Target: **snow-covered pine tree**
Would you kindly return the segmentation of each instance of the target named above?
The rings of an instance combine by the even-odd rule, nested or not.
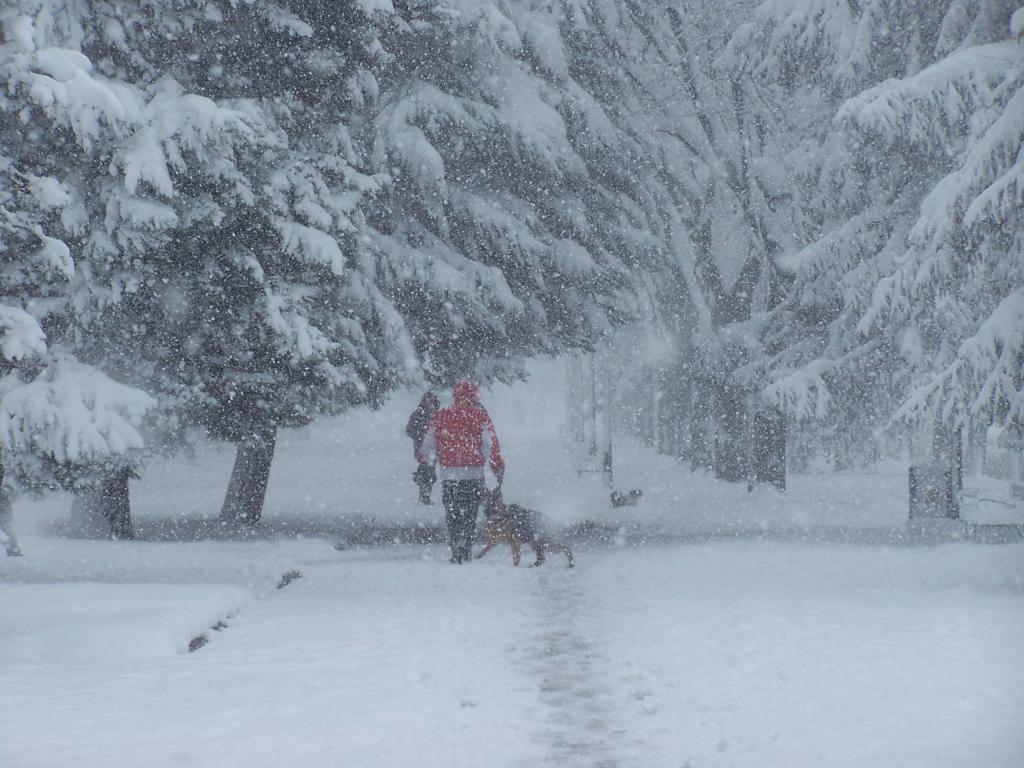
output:
[[[1021,46],[1008,36],[1012,7],[1009,2],[881,3],[850,4],[815,0],[797,6],[763,3],[756,19],[738,32],[730,47],[740,70],[775,92],[780,104],[833,103],[836,111],[824,120],[808,113],[808,161],[802,173],[804,220],[810,223],[805,247],[787,253],[782,262],[794,272],[794,284],[765,329],[770,356],[759,361],[774,379],[762,395],[795,417],[821,416],[829,409],[847,441],[867,442],[894,417],[937,417],[950,429],[1006,422],[1020,413],[1022,360],[1019,291],[1024,281],[1020,214]]]
[[[882,146],[881,156],[901,155],[927,169],[926,184],[903,246],[886,268],[857,329],[863,334],[883,333],[898,340],[901,354],[910,367],[910,381],[896,419],[934,418],[953,430],[966,426],[981,434],[989,424],[1019,423],[1024,413],[1024,39],[1003,39],[993,43],[960,47],[916,74],[869,89],[843,105],[836,120],[865,145]],[[909,174],[889,180],[893,185],[907,184]],[[1024,26],[1024,12],[1016,16]]]
[[[360,74],[375,53],[370,18],[360,3],[270,3],[93,3],[75,18],[50,24],[54,33],[76,29],[66,41],[99,81],[119,95],[124,113],[117,141],[81,144],[91,164],[77,180],[83,228],[79,231],[82,267],[73,285],[78,354],[160,396],[162,432],[176,437],[191,424],[239,444],[238,460],[222,513],[226,517],[258,521],[277,427],[303,425],[318,414],[373,400],[407,369],[412,356],[397,315],[373,284],[372,265],[356,256],[362,199],[377,192],[383,180],[356,171],[359,157],[346,123],[370,82]]]
[[[174,137],[174,126],[188,123],[197,106],[188,103],[174,83],[161,83],[148,93],[147,73],[137,59],[115,70],[104,48],[125,48],[125,23],[133,30],[131,13],[121,20],[111,4],[66,3],[53,8],[44,3],[23,2],[5,19],[7,29],[22,29],[23,65],[10,82],[13,92],[25,102],[21,117],[34,116],[34,140],[20,143],[25,150],[34,147],[44,163],[53,163],[64,176],[67,196],[61,215],[77,268],[60,292],[69,311],[64,318],[63,347],[82,359],[122,378],[156,391],[155,382],[145,375],[150,357],[135,352],[129,365],[118,367],[119,338],[105,332],[103,321],[107,309],[137,296],[145,282],[146,256],[170,241],[170,230],[178,221],[177,211],[146,192],[149,186],[165,191],[170,183],[160,140]],[[80,484],[72,514],[77,526],[84,529],[93,527],[87,519],[102,516],[119,520],[120,533],[128,533],[128,466],[110,464],[104,477],[86,487]],[[136,316],[119,331],[118,337],[139,332],[140,321]],[[149,310],[144,306],[139,316],[146,318]]]
[[[790,167],[788,154],[793,148],[791,116],[778,109],[752,81],[734,76],[719,52],[727,34],[748,9],[742,4],[721,7],[713,3],[695,2],[676,7],[668,3],[663,10],[671,33],[669,55],[663,67],[675,74],[674,86],[686,96],[682,106],[674,105],[674,125],[657,131],[669,141],[661,153],[683,155],[698,173],[676,170],[674,205],[668,209],[679,217],[673,229],[688,234],[677,251],[689,291],[704,318],[699,333],[686,338],[676,369],[691,389],[675,399],[698,428],[691,432],[698,464],[708,452],[717,477],[734,481],[748,479],[752,473],[751,461],[752,395],[763,384],[749,363],[762,354],[759,329],[767,312],[779,302],[783,282],[776,261],[801,227],[797,198],[787,177]],[[701,419],[701,410],[713,414],[712,420]]]
[[[638,370],[635,352],[624,362],[623,375],[637,371],[637,390],[652,388],[640,382],[656,382],[657,418],[643,421],[656,435],[670,435],[662,447],[701,463],[714,463],[721,477],[746,477],[745,402],[757,381],[741,368],[755,355],[760,341],[750,325],[779,298],[776,256],[792,240],[798,212],[781,164],[789,124],[750,82],[732,77],[715,56],[745,9],[744,4],[633,2],[626,0],[593,1],[562,6],[544,3],[544,12],[555,17],[563,40],[559,49],[568,81],[563,102],[572,141],[586,162],[596,195],[618,215],[610,220],[620,242],[630,243],[650,302],[649,317],[667,340],[656,344],[659,371]]]
[[[25,12],[30,4],[17,4],[0,14],[4,40],[0,53],[0,171],[0,444],[8,480],[30,490],[58,487],[89,487],[110,470],[128,469],[138,460],[143,441],[137,427],[154,401],[145,393],[114,381],[98,369],[78,361],[74,353],[74,304],[68,300],[68,284],[79,273],[70,246],[82,223],[74,194],[74,180],[86,164],[78,142],[97,140],[96,122],[110,117],[114,96],[83,67],[82,54],[56,46]],[[61,80],[76,79],[73,90],[57,83]]]
[[[224,52],[218,31],[210,40],[222,61],[250,62],[249,67],[224,66],[221,98],[260,98],[284,142],[273,154],[264,149],[250,158],[262,175],[256,206],[229,224],[225,243],[230,264],[222,271],[226,282],[212,287],[216,294],[191,298],[224,307],[222,335],[208,338],[200,356],[212,366],[204,375],[209,405],[198,412],[215,433],[239,443],[239,452],[221,517],[258,521],[277,427],[303,425],[320,414],[377,402],[386,391],[415,372],[414,354],[399,313],[377,285],[376,265],[362,247],[365,232],[363,208],[388,182],[387,174],[367,175],[365,152],[351,136],[377,92],[372,71],[379,49],[377,24],[384,22],[371,3],[298,2],[258,5],[227,20],[236,28],[235,51]]]
[[[381,98],[372,130],[375,168],[393,177],[390,193],[369,221],[380,283],[394,296],[430,378],[443,382],[468,373],[485,379],[515,374],[519,357],[588,345],[617,318],[636,311],[628,291],[635,281],[629,270],[640,265],[636,240],[619,226],[640,207],[624,190],[612,188],[615,180],[594,177],[574,141],[571,108],[564,97],[573,84],[561,60],[557,22],[535,16],[530,6],[461,1],[398,4],[404,14],[384,41],[388,57],[380,77]],[[617,165],[621,172],[629,158],[621,156]]]

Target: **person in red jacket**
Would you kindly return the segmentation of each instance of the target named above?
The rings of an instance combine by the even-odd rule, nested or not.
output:
[[[469,380],[457,382],[453,390],[453,405],[439,410],[430,421],[418,455],[419,461],[433,463],[435,456],[439,465],[442,482],[442,493],[453,563],[465,563],[470,561],[478,511],[485,492],[485,466],[488,462],[500,485],[504,472],[504,465],[496,432],[489,415],[480,404],[477,386]]]

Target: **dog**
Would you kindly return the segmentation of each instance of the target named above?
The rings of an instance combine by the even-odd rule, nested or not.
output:
[[[634,489],[625,494],[613,490],[610,497],[611,505],[614,507],[635,506],[639,501],[642,496],[642,491],[639,489]]]
[[[530,567],[540,566],[545,560],[545,552],[554,549],[562,549],[568,560],[568,567],[574,567],[573,554],[569,547],[563,543],[554,541],[537,532],[537,520],[540,513],[514,504],[505,504],[499,487],[485,492],[484,504],[486,544],[473,558],[480,559],[496,545],[506,543],[512,548],[514,566],[519,566],[522,544],[528,544],[536,553],[536,560]]]

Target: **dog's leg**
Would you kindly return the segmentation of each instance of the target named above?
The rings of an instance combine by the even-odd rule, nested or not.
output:
[[[531,542],[531,546],[536,555],[535,561],[530,567],[537,567],[543,564],[545,560],[544,549],[544,544],[537,542]]]
[[[484,546],[474,557],[474,559],[480,559],[486,554],[495,546],[494,542],[488,541]]]
[[[517,540],[513,540],[511,544],[513,555],[513,562],[514,566],[519,566],[521,553],[521,545]]]
[[[574,560],[572,552],[568,546],[559,542],[558,546],[562,549],[566,556],[568,560],[568,567],[574,567]]]

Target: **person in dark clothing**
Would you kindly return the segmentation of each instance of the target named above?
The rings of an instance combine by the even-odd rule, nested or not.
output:
[[[431,494],[433,485],[436,480],[436,474],[432,464],[419,460],[420,449],[427,431],[428,424],[438,410],[440,402],[435,392],[429,391],[424,395],[419,404],[410,417],[406,427],[406,433],[413,441],[413,453],[419,463],[417,468],[413,475],[413,479],[419,489],[419,501],[423,504],[431,504]]]
[[[419,462],[432,461],[435,456],[440,465],[443,483],[442,497],[445,508],[453,564],[470,562],[478,511],[485,492],[485,466],[489,464],[500,485],[504,472],[504,465],[493,423],[488,414],[478,402],[478,391],[476,385],[468,381],[460,381],[453,389],[454,404],[437,412],[430,422],[418,455]]]

